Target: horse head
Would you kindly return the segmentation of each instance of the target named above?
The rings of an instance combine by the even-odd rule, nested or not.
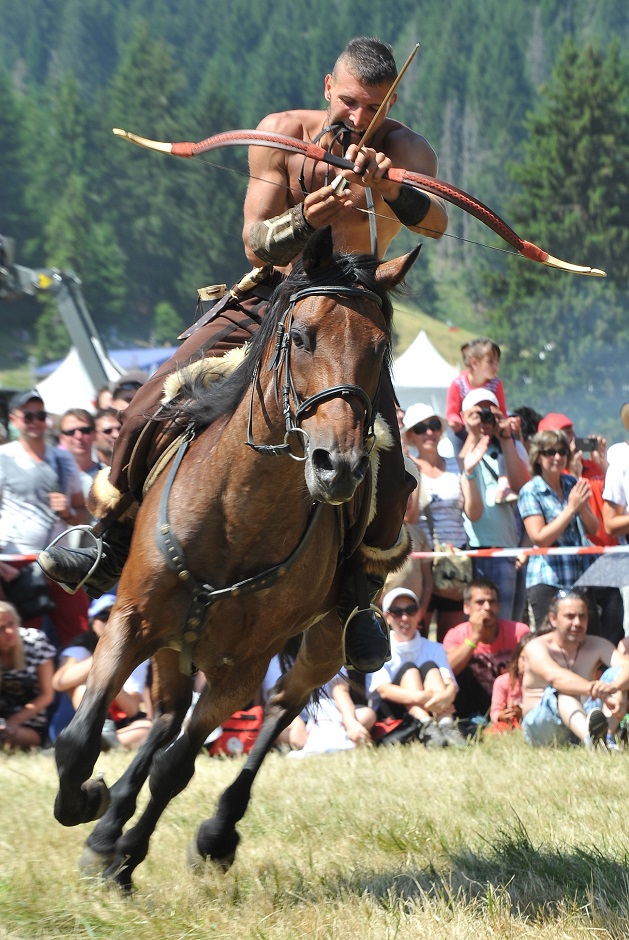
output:
[[[295,425],[303,433],[306,483],[313,500],[339,505],[351,498],[367,473],[370,452],[374,444],[374,424],[382,372],[389,368],[392,308],[386,294],[401,282],[417,257],[419,247],[404,257],[380,263],[373,256],[339,255],[333,251],[330,227],[316,231],[306,246],[291,303],[285,324],[288,338],[284,380],[294,399]]]

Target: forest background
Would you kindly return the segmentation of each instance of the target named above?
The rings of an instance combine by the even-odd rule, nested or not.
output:
[[[438,242],[427,239],[410,283],[412,304],[451,329],[492,335],[503,347],[502,375],[509,405],[568,412],[582,433],[603,431],[619,439],[618,407],[629,397],[627,370],[629,231],[629,10],[625,0],[396,0],[381,5],[365,0],[322,0],[314,7],[303,0],[107,0],[30,0],[26,3],[0,0],[0,232],[16,239],[18,264],[72,268],[80,275],[89,309],[110,348],[134,343],[167,344],[193,319],[196,287],[218,282],[232,283],[247,270],[241,242],[242,204],[246,182],[246,151],[231,148],[194,161],[176,160],[129,146],[112,135],[114,125],[160,140],[197,140],[227,129],[255,127],[266,113],[293,107],[322,108],[323,78],[348,39],[357,34],[376,35],[393,44],[399,67],[417,41],[422,47],[400,87],[393,115],[425,135],[440,155],[439,177],[475,195],[502,215],[521,235],[563,259],[607,269],[606,280],[571,276],[483,246],[507,247],[478,222],[452,207],[448,234]],[[0,322],[0,369],[29,359],[49,360],[66,352],[70,341],[51,304],[23,301],[3,306]],[[414,242],[405,231],[393,243],[398,255]]]

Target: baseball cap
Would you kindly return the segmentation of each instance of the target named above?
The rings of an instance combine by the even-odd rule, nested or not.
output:
[[[568,427],[572,427],[573,423],[566,415],[559,413],[550,413],[541,419],[538,426],[538,431],[561,430]]]
[[[470,391],[465,397],[462,402],[461,411],[464,412],[477,405],[483,402],[489,402],[497,407],[500,407],[498,400],[495,394],[488,389],[483,387],[481,387]]]
[[[402,425],[404,431],[409,430],[417,424],[423,422],[432,417],[436,417],[440,420],[443,428],[443,420],[440,416],[435,414],[434,408],[428,404],[422,403],[414,403],[406,410]]]
[[[88,609],[88,617],[92,619],[97,617],[106,611],[112,608],[116,600],[116,594],[110,593],[105,593],[100,597],[92,601]]]
[[[43,403],[42,395],[35,389],[28,390],[15,393],[10,400],[9,407],[10,411],[14,411],[22,409],[30,400],[36,399]]]
[[[384,597],[382,603],[382,611],[387,612],[398,598],[404,596],[412,598],[415,602],[415,603],[419,605],[418,599],[415,593],[411,589],[403,587],[399,587],[391,590]]]

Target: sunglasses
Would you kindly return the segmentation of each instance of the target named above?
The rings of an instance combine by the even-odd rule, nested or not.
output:
[[[78,433],[82,435],[87,435],[93,433],[93,429],[88,426],[82,426],[73,429],[65,430],[61,430],[60,434],[64,436],[69,437],[73,436]]]
[[[22,412],[23,420],[29,423],[33,421],[45,421],[47,418],[47,412],[44,410],[40,410],[36,411],[26,411]]]
[[[110,427],[102,428],[98,429],[98,432],[107,435],[111,435],[115,431],[119,431],[121,427],[117,426],[114,426],[116,427]]]
[[[414,615],[418,612],[419,608],[417,604],[413,604],[406,607],[391,607],[388,612],[390,614],[395,618],[401,618],[405,614],[410,617]]]
[[[557,455],[563,457],[567,457],[569,451],[564,447],[556,447],[554,448],[547,448],[540,451],[541,456],[547,457],[551,457]]]
[[[437,417],[428,419],[426,422],[420,422],[412,428],[412,432],[418,435],[423,435],[429,430],[436,432],[442,429],[441,421]]]

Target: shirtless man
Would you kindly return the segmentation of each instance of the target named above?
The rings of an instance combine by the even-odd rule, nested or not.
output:
[[[367,207],[370,191],[380,258],[402,226],[431,237],[441,237],[448,223],[444,203],[433,195],[384,179],[387,168],[397,166],[435,176],[438,161],[427,140],[387,116],[397,97],[393,94],[364,148],[357,146],[398,74],[390,47],[378,40],[361,37],[350,42],[325,80],[324,90],[328,110],[294,111],[271,114],[260,123],[259,129],[317,142],[339,156],[344,155],[354,162],[353,168],[341,172],[348,186],[342,192],[331,183],[329,166],[283,151],[252,146],[250,153],[250,182],[245,202],[243,237],[247,257],[255,266],[269,266],[266,280],[234,301],[228,295],[197,323],[177,353],[145,383],[125,413],[106,488],[96,487],[112,508],[129,489],[127,473],[131,452],[146,423],[146,415],[157,414],[165,375],[203,355],[221,355],[228,349],[244,343],[257,328],[271,290],[298,259],[313,230],[331,224],[336,249],[346,252],[373,251]],[[338,610],[346,624],[345,644],[348,661],[363,672],[374,672],[386,658],[388,646],[375,616],[357,600],[381,587],[382,557],[388,563],[407,552],[406,540],[399,540],[407,499],[416,484],[406,476],[400,446],[383,452],[379,477],[387,485],[378,491],[378,513],[366,532],[363,557],[373,559],[371,578],[365,586],[360,563],[343,580]],[[127,554],[132,528],[116,522],[108,525],[103,542],[103,559],[85,587],[91,593],[108,590],[118,577]],[[80,582],[96,558],[96,549],[81,556],[57,547],[39,557],[46,574],[69,585]],[[383,376],[379,408],[399,445],[394,393],[388,375]],[[348,621],[357,605],[360,611]]]
[[[525,740],[535,746],[583,742],[589,748],[606,741],[614,748],[613,739],[608,737],[617,727],[626,710],[626,690],[629,686],[629,657],[604,638],[587,634],[588,610],[585,599],[578,593],[560,591],[552,603],[548,614],[552,630],[531,640],[524,649],[525,669],[523,680],[522,727]],[[595,678],[600,663],[607,666],[600,679]]]

